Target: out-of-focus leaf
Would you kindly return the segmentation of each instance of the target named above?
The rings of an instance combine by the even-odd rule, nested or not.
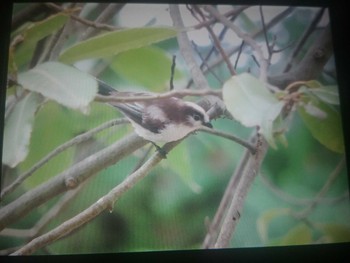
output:
[[[3,163],[11,167],[15,167],[16,166],[25,159],[28,153],[28,148],[30,140],[31,134],[33,128],[34,116],[41,99],[39,95],[35,93],[31,93],[26,96],[19,102],[18,102],[13,110],[6,120],[4,131],[3,152]]]
[[[133,49],[142,47],[171,38],[176,36],[177,30],[171,28],[160,27],[156,28],[136,28],[121,30],[100,35],[79,43],[69,48],[62,53],[60,57],[61,62],[72,63],[77,61],[86,59],[110,57],[122,52]]]
[[[164,86],[168,86],[170,75],[172,62],[170,58],[166,55],[164,51],[155,47],[145,47],[142,48],[130,50],[117,55],[111,64],[111,68],[120,75],[132,83],[135,83],[145,87],[154,92],[164,91]],[[177,69],[175,72],[175,77],[179,77],[180,73]]]
[[[263,83],[251,75],[244,72],[243,74],[234,76],[225,83],[223,87],[223,97],[226,107],[236,120],[242,123],[242,125],[249,127],[257,126],[261,128],[260,131],[265,137],[271,146],[275,147],[273,132],[273,123],[280,113],[283,107],[284,103],[278,100],[266,88]]]
[[[316,97],[326,103],[335,105],[339,105],[340,102],[339,99],[338,87],[335,85],[331,85],[325,86],[323,85],[319,82],[315,80],[311,80],[306,82],[305,85],[301,86],[299,90],[300,92],[315,96]]]
[[[267,243],[269,238],[268,237],[268,233],[269,225],[272,220],[277,217],[284,216],[288,215],[290,213],[290,209],[284,208],[279,208],[277,209],[272,209],[268,210],[265,212],[258,218],[257,223],[257,230],[263,242],[263,243]]]
[[[312,232],[310,228],[306,225],[302,223],[300,224],[299,224],[295,227],[289,230],[287,234],[283,237],[280,243],[280,245],[297,245],[310,244],[312,241]]]
[[[339,105],[339,96],[337,88],[337,86],[333,85],[329,85],[331,86],[322,86],[318,88],[313,89],[309,89],[310,92],[316,96],[321,100],[324,102],[335,105]]]
[[[169,168],[179,175],[180,177],[191,190],[196,193],[200,193],[202,188],[194,180],[192,174],[193,174],[191,162],[191,159],[189,155],[188,146],[184,143],[182,143],[172,150],[170,154],[167,156],[168,160],[167,165],[169,165]]]
[[[312,98],[305,97],[304,103],[300,103],[298,106],[298,111],[302,119],[314,138],[329,149],[338,153],[344,153],[344,145],[342,129],[341,120],[339,112],[333,107],[320,100]],[[303,95],[307,97],[307,94]]]
[[[321,226],[321,228],[326,235],[330,240],[328,240],[326,241],[333,242],[349,242],[350,240],[350,227],[345,225],[335,224],[325,224]]]
[[[46,62],[18,76],[18,82],[26,89],[40,93],[46,97],[54,100],[63,105],[74,109],[78,109],[83,112],[87,112],[89,103],[93,100],[97,91],[97,82],[93,77],[74,68],[57,62]]]
[[[58,13],[60,14],[53,15],[44,20],[28,25],[25,29],[21,30],[20,33],[23,37],[23,42],[19,46],[15,53],[15,60],[17,65],[22,65],[26,63],[32,57],[35,46],[37,42],[45,37],[50,35],[61,28],[66,22],[68,18],[66,14]]]

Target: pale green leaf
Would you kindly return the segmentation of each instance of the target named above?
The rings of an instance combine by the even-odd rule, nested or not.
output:
[[[33,128],[34,116],[41,99],[39,95],[35,93],[30,93],[17,103],[13,110],[10,114],[6,120],[4,130],[3,151],[2,155],[3,159],[3,163],[13,168],[25,159],[28,153],[28,148],[30,141],[31,133]]]
[[[69,48],[62,53],[60,57],[61,61],[69,64],[81,60],[95,58],[102,58],[111,57],[125,51],[150,45],[176,36],[178,31],[172,28],[159,27],[157,28],[135,28],[116,31],[103,34],[79,43]]]
[[[248,73],[242,73],[244,74],[234,76],[225,83],[223,87],[223,97],[226,107],[233,117],[243,125],[249,127],[257,126],[261,128],[260,131],[271,145],[275,147],[273,132],[273,123],[280,113],[284,105],[284,103],[276,99],[273,94],[267,90],[263,83]]]
[[[331,106],[320,100],[306,98],[305,102],[298,105],[298,111],[302,119],[314,138],[329,149],[338,153],[344,153],[344,144],[343,137],[341,120],[339,112]]]
[[[18,66],[24,64],[29,61],[34,53],[34,49],[37,42],[42,39],[52,34],[58,30],[63,27],[67,20],[68,16],[64,14],[60,13],[59,14],[53,15],[44,20],[30,24],[19,32],[22,36],[23,40],[16,50],[14,54],[15,54],[15,61]]]
[[[83,112],[87,112],[89,103],[94,99],[97,91],[97,82],[93,77],[70,66],[56,62],[46,62],[18,76],[18,82],[26,89],[40,93],[46,97],[54,100],[63,105],[74,109],[78,109]]]

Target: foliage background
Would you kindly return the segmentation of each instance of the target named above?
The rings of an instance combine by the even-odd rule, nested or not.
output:
[[[87,225],[40,251],[39,254],[48,253],[62,254],[185,249],[199,249],[207,231],[206,224],[214,215],[229,179],[243,152],[242,147],[224,139],[207,134],[199,133],[184,141],[139,184],[121,198],[115,205],[113,211],[104,213]],[[329,150],[318,142],[305,126],[299,115],[295,114],[291,122],[290,129],[286,135],[288,146],[278,145],[278,149],[270,149],[264,162],[260,173],[249,192],[241,218],[231,243],[231,247],[241,247],[342,242],[350,240],[348,184],[345,167],[341,172],[326,194],[307,215],[299,219],[291,215],[295,212],[300,212],[316,199],[319,192],[343,156]],[[148,47],[127,51],[110,58],[83,61],[75,64],[80,70],[91,73],[121,89],[140,89],[161,92],[167,92],[172,54],[177,54],[177,67],[175,86],[180,87],[186,84],[189,76],[184,62],[178,52],[177,40],[173,38]],[[4,178],[4,182],[28,169],[51,150],[73,137],[98,125],[121,115],[109,106],[96,102],[92,102],[88,116],[52,101],[48,101],[36,114],[27,158]],[[120,182],[136,167],[142,151],[138,151],[121,162],[107,168],[89,180],[79,194],[45,229],[51,229],[84,209]],[[2,202],[9,202],[25,192],[63,171],[88,151],[102,148],[121,138],[132,130],[129,126],[119,126],[99,133],[94,139],[60,154],[23,183],[18,190]],[[270,37],[277,36],[278,49],[296,43],[319,9],[315,8],[299,7],[269,31]],[[157,6],[149,14],[143,6],[128,5],[113,18],[114,26],[152,26],[164,23],[160,16],[167,16],[166,7],[156,14]],[[245,31],[252,32],[262,27],[257,7],[251,7],[241,14],[235,22]],[[34,225],[58,199],[54,198],[32,212],[22,220],[13,224],[11,228],[27,229]],[[226,131],[247,139],[252,130],[228,119],[219,119],[212,122],[216,129]],[[258,67],[251,57],[252,51],[248,48],[243,52],[238,64],[237,72],[258,72]],[[274,56],[269,73],[273,75],[279,73],[290,56],[293,48],[287,48]],[[318,80],[325,85],[337,84],[333,57]],[[194,32],[191,36],[198,45],[198,51],[205,53],[213,45],[204,34]],[[22,245],[26,238],[0,236],[0,249]],[[15,60],[19,72],[27,70],[30,58],[22,56],[17,49]],[[99,5],[88,4],[83,7],[85,17],[92,20],[98,15]],[[214,70],[223,83],[231,75],[223,64]],[[241,41],[228,34],[221,44],[226,47],[239,45]],[[275,7],[264,7],[266,19],[271,19],[282,9]],[[207,78],[212,88],[221,88],[222,83],[210,73]],[[301,58],[317,35],[312,33],[301,53]],[[13,14],[25,8],[28,4],[15,4]],[[79,35],[73,35],[67,42],[67,47],[79,39]],[[318,26],[322,28],[329,19],[326,12]],[[265,39],[261,36],[256,40],[263,45]],[[139,24],[130,24],[129,17],[139,17],[131,20]],[[9,88],[8,97],[15,92]],[[217,33],[221,26],[214,26]],[[141,13],[147,17],[144,21],[141,17]],[[221,11],[231,7],[223,6]],[[22,54],[31,54],[28,50]]]

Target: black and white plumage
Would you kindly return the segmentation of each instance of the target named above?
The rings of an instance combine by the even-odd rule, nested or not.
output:
[[[200,127],[204,126],[212,128],[208,115],[203,108],[193,102],[189,102],[175,97],[170,97],[129,103],[109,102],[109,104],[119,109],[131,122],[137,134],[143,138],[154,143],[165,143],[179,140],[183,138]],[[114,89],[107,84],[99,80],[99,94],[106,96],[148,96],[153,94],[146,93],[124,92],[120,92]]]

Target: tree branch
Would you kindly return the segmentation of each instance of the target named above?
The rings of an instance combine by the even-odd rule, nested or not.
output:
[[[293,51],[292,54],[289,59],[283,72],[288,72],[292,67],[294,61],[300,52],[303,46],[314,31],[317,25],[321,19],[324,13],[325,9],[326,8],[321,8],[317,14],[315,16],[313,20],[308,27],[303,33],[303,34],[300,38]]]
[[[264,56],[261,48],[253,38],[247,34],[244,33],[228,19],[224,16],[219,13],[213,6],[206,6],[203,8],[219,21],[226,26],[236,33],[237,36],[243,40],[247,44],[251,46],[252,48],[256,53],[257,57],[260,67],[260,80],[265,83],[267,79],[267,75],[268,63]]]
[[[188,37],[186,32],[180,31],[178,34],[177,38],[179,45],[180,51],[188,67],[196,87],[202,89],[206,90],[210,90],[210,87],[203,73],[200,68],[197,64],[193,54],[191,45]],[[225,111],[225,107],[222,101],[218,98],[214,96],[208,95],[199,103],[208,113],[211,118],[215,118],[222,115]],[[184,26],[178,6],[170,4],[169,8],[170,14],[173,21],[174,26],[178,28],[183,28]]]
[[[319,35],[319,37],[315,39],[313,44],[299,64],[295,66],[295,68],[286,73],[281,74],[276,76],[270,76],[268,79],[269,83],[281,89],[285,89],[289,84],[298,81],[308,81],[314,79],[322,72],[323,68],[333,53],[331,31],[329,24]]]
[[[155,94],[143,96],[142,95],[138,96],[118,96],[118,94],[115,95],[117,96],[108,95],[110,96],[96,95],[95,97],[95,101],[104,102],[112,102],[125,103],[129,102],[146,101],[151,100],[168,98],[173,97],[177,97],[181,98],[187,96],[200,96],[213,95],[219,97],[223,96],[222,95],[222,90],[204,89],[200,89],[202,90],[174,90],[160,94]]]
[[[114,204],[121,196],[135,185],[149,173],[153,167],[155,167],[163,158],[162,154],[156,152],[151,157],[151,158],[132,174],[127,177],[124,181],[114,188],[107,194],[102,197],[96,202],[86,209],[77,215],[63,223],[54,229],[41,236],[34,239],[24,246],[11,255],[25,255],[30,254],[40,248],[44,247],[53,242],[67,235],[76,229],[87,223],[107,209],[111,210]],[[164,146],[166,151],[169,151],[179,143],[174,141],[174,143],[170,143]]]
[[[214,247],[217,248],[228,248],[235,229],[239,221],[240,216],[248,191],[259,171],[268,149],[268,145],[265,139],[258,135],[257,144],[257,152],[255,155],[251,155],[249,159],[245,169],[240,179],[232,200],[222,225],[221,229]]]
[[[52,198],[63,192],[76,187],[80,183],[104,168],[117,162],[130,154],[140,147],[144,146],[147,142],[135,134],[133,133],[100,151],[79,162],[55,177],[20,196],[15,200],[0,209],[0,231],[5,227],[15,222],[24,216],[32,210]]]
[[[15,181],[8,186],[2,190],[0,200],[2,200],[5,195],[10,193],[15,190],[15,188],[19,186],[22,182],[30,176],[51,159],[68,148],[74,145],[85,141],[89,139],[97,133],[107,128],[124,123],[128,123],[128,119],[122,118],[124,119],[118,119],[110,121],[99,126],[89,131],[79,135],[63,144],[59,146],[48,154],[38,162],[34,166],[24,173],[18,176]]]
[[[231,202],[234,194],[236,191],[239,182],[243,173],[243,172],[247,165],[247,163],[251,154],[248,150],[245,150],[241,159],[234,173],[233,173],[227,186],[216,213],[209,227],[208,226],[208,231],[201,247],[206,249],[214,247],[217,239],[217,235],[219,234],[222,222],[225,217],[226,213]]]

